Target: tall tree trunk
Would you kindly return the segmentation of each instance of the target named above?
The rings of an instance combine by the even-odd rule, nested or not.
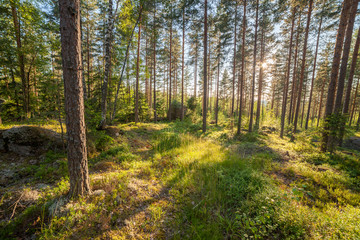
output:
[[[306,57],[307,44],[309,29],[311,19],[311,15],[312,11],[313,0],[310,0],[309,2],[309,6],[307,18],[307,22],[305,30],[305,37],[303,46],[302,63],[301,72],[299,82],[299,89],[298,96],[297,105],[295,110],[294,123],[293,135],[291,136],[291,140],[294,140],[297,129],[298,116],[300,107],[301,95],[302,90],[303,86],[303,83],[305,75]]]
[[[153,91],[153,99],[154,117],[154,121],[157,122],[157,118],[156,95],[156,39],[156,22],[155,24],[156,16],[156,1],[154,1],[154,14],[153,19],[154,17],[154,24],[153,29],[154,27],[153,44],[153,59],[154,63],[153,76],[154,87]]]
[[[234,28],[234,48],[233,65],[233,71],[232,88],[232,94],[231,111],[231,119],[232,119],[234,112],[235,93],[235,85],[236,67],[236,53],[237,29],[237,6],[237,1],[235,1],[236,6],[235,7],[235,11]]]
[[[328,146],[329,132],[329,118],[333,111],[334,102],[337,80],[338,79],[339,67],[343,48],[344,36],[345,32],[348,21],[349,13],[351,6],[352,0],[344,0],[340,20],[336,41],[334,54],[331,73],[330,80],[329,84],[324,116],[325,120],[324,130],[322,138],[321,151],[326,152]]]
[[[358,34],[356,40],[356,41],[353,52],[352,61],[350,69],[348,81],[346,94],[344,102],[343,110],[343,114],[347,114],[349,109],[350,98],[351,94],[353,80],[356,67],[357,63],[358,56],[360,43],[360,28],[359,26]]]
[[[195,57],[195,62],[194,77],[194,96],[196,100],[197,94],[197,73],[198,57],[198,43],[196,39],[196,45],[195,50],[196,48],[195,52],[196,50]]]
[[[218,108],[219,104],[219,90],[220,74],[220,57],[219,57],[217,65],[217,78],[216,91],[216,95],[215,112],[215,124],[218,125],[218,114],[219,106]]]
[[[258,23],[258,16],[259,0],[257,0],[256,3],[256,11],[255,30],[255,36],[254,41],[255,41],[254,45],[253,62],[253,71],[252,82],[251,95],[251,99],[250,114],[249,127],[248,131],[251,132],[252,132],[253,124],[253,120],[254,102],[255,84],[256,65],[257,44],[257,37],[258,31],[257,33]]]
[[[296,9],[294,6],[292,13],[292,19],[290,37],[290,43],[288,57],[287,65],[287,69],[285,83],[283,93],[282,105],[281,122],[280,138],[283,138],[284,129],[285,121],[286,109],[287,101],[288,89],[290,74],[291,63],[292,51],[293,33],[294,33],[295,17]]]
[[[322,21],[322,17],[321,15],[319,26],[317,40],[315,54],[313,68],[311,84],[311,86],[309,100],[307,114],[305,124],[305,129],[308,129],[308,123],[310,115],[311,104],[312,100],[313,88],[314,81],[316,68],[317,57],[318,51],[319,42],[321,31]]]
[[[307,81],[305,82],[304,91],[303,101],[302,108],[302,114],[301,119],[301,123],[300,125],[302,129],[303,126],[303,122],[305,110],[306,97],[307,89]]]
[[[112,0],[109,0],[108,13],[108,18],[107,29],[105,37],[105,63],[104,78],[102,86],[101,110],[101,119],[100,123],[98,127],[99,129],[103,129],[104,128],[106,124],[107,104],[108,84],[110,76],[111,60],[111,44],[112,40],[113,22],[113,9]]]
[[[260,68],[259,75],[258,92],[258,96],[257,107],[255,125],[255,129],[259,129],[260,120],[261,110],[261,105],[262,97],[261,99],[262,91],[263,73],[263,69],[262,64],[264,60],[265,44],[265,33],[263,27],[262,29],[261,41],[260,60]]]
[[[82,72],[81,54],[80,11],[80,0],[59,0],[60,19],[61,46],[64,86],[65,100],[66,122],[68,140],[67,141],[68,145],[67,150],[70,185],[70,196],[86,195],[90,193],[90,189],[88,167],[87,159],[86,138],[84,111]]]
[[[343,50],[341,63],[339,76],[336,96],[334,108],[333,113],[339,116],[341,115],[342,105],[343,94],[347,69],[348,61],[350,50],[353,30],[355,18],[358,6],[358,0],[353,0],[348,21],[346,33],[344,46]],[[342,140],[344,128],[341,126],[346,124],[346,120],[341,117],[339,121],[340,127],[339,136],[334,136],[330,135],[328,145],[331,148],[328,150],[332,151],[337,143],[341,145],[342,144]],[[335,127],[332,129],[336,131]]]
[[[141,4],[140,8],[139,15],[136,22],[134,26],[130,37],[128,41],[127,47],[125,55],[125,59],[124,59],[120,76],[119,80],[117,84],[117,88],[115,96],[113,113],[111,119],[111,121],[113,121],[115,117],[117,105],[118,96],[120,89],[124,72],[126,64],[128,59],[129,51],[132,41],[133,36],[135,31],[135,29],[139,23],[139,22],[141,18],[142,10],[143,8]],[[129,93],[130,95],[130,91],[129,89]]]
[[[293,118],[293,113],[295,109],[295,107],[296,99],[295,101],[296,96],[295,94],[297,86],[297,64],[298,56],[299,38],[300,32],[301,16],[301,12],[299,15],[297,31],[295,49],[294,58],[294,62],[293,71],[291,93],[289,109],[288,124],[289,124],[292,122]]]
[[[185,34],[185,9],[183,9],[182,17],[183,21],[182,30],[182,64],[182,72],[181,89],[182,87],[181,94],[181,120],[185,119],[184,118],[184,52]]]
[[[172,54],[172,17],[171,15],[170,30],[170,52],[169,69],[169,93],[168,114],[168,118],[170,122],[171,120],[171,105],[172,87]]]
[[[29,107],[28,98],[29,92],[27,80],[25,74],[25,59],[23,51],[22,46],[20,31],[20,24],[19,24],[15,1],[10,1],[13,20],[15,34],[17,47],[17,52],[20,70],[20,76],[22,84],[23,98],[23,106],[25,113],[26,120],[29,116]]]
[[[359,78],[357,83],[354,95],[353,103],[352,108],[350,119],[349,124],[350,127],[351,125],[355,109],[356,104],[356,100],[357,96],[358,88],[360,80],[360,78]]]
[[[139,121],[139,83],[140,59],[140,49],[141,31],[141,16],[140,18],[138,36],[137,56],[136,69],[136,76],[135,95],[135,123],[138,123]]]
[[[203,72],[203,79],[204,77],[203,86],[203,121],[202,130],[204,134],[206,131],[207,111],[207,50],[207,37],[208,32],[207,25],[207,0],[204,0],[204,44],[204,58],[203,65],[204,63]]]

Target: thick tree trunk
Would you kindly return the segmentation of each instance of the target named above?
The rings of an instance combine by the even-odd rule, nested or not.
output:
[[[136,71],[136,77],[135,94],[135,123],[138,123],[139,121],[139,83],[140,59],[140,49],[141,31],[141,16],[140,18],[139,28],[138,35],[138,39],[137,54]]]
[[[86,137],[84,113],[83,88],[82,76],[80,22],[80,0],[59,0],[60,18],[61,46],[64,86],[65,100],[66,122],[68,140],[67,141],[68,145],[67,150],[70,185],[70,196],[86,195],[90,193],[88,166],[87,160]]]
[[[346,33],[344,46],[343,50],[341,63],[339,77],[337,86],[337,90],[334,108],[333,113],[339,116],[341,115],[342,105],[343,94],[345,83],[345,79],[347,70],[348,60],[350,52],[354,23],[358,4],[358,0],[353,0],[348,21]],[[344,128],[341,126],[346,124],[346,120],[341,117],[339,122],[340,128],[339,136],[334,136],[330,135],[328,143],[329,149],[331,151],[335,148],[336,144],[342,145],[342,140]],[[332,129],[336,131],[335,127]]]
[[[344,114],[347,114],[348,112],[350,100],[351,93],[353,80],[356,67],[357,63],[358,56],[360,43],[360,28],[359,26],[358,34],[356,40],[356,41],[353,52],[352,61],[350,69],[347,87],[346,94],[344,102],[343,111]]]
[[[254,102],[255,84],[256,65],[257,44],[257,37],[258,31],[257,33],[258,23],[258,16],[259,0],[257,0],[256,3],[256,10],[255,29],[255,36],[254,41],[255,41],[254,45],[253,62],[253,68],[252,75],[253,73],[252,79],[251,98],[250,114],[249,127],[248,131],[251,132],[252,132],[253,124],[253,120]]]
[[[348,21],[348,17],[351,6],[352,0],[344,0],[343,6],[341,14],[339,26],[337,35],[333,60],[331,73],[330,80],[328,88],[327,100],[326,101],[324,119],[325,117],[325,123],[324,130],[322,138],[321,151],[326,152],[328,146],[329,132],[329,118],[333,111],[334,101],[337,81],[338,79],[339,67],[343,48],[344,36]]]
[[[307,114],[305,124],[305,129],[308,129],[308,121],[309,121],[311,105],[312,101],[313,87],[315,75],[316,67],[317,58],[319,42],[321,31],[322,21],[322,17],[321,15],[319,26],[317,40],[315,52],[314,62],[313,67],[312,78],[311,82],[311,86],[309,100]]]
[[[102,86],[101,110],[101,119],[100,123],[98,127],[99,129],[103,129],[104,128],[106,124],[107,104],[107,98],[109,81],[110,77],[111,65],[111,44],[112,40],[113,22],[113,11],[112,0],[109,0],[108,13],[108,22],[107,29],[105,37],[105,63],[104,78]]]
[[[311,15],[312,11],[313,0],[310,0],[309,2],[309,6],[307,18],[307,22],[305,30],[305,37],[303,46],[302,63],[301,72],[299,82],[299,88],[297,104],[295,111],[294,122],[294,126],[293,133],[291,139],[294,140],[297,129],[298,116],[300,107],[301,95],[302,90],[303,86],[303,83],[305,75],[306,57],[307,44],[309,29],[311,19]]]
[[[208,29],[207,28],[207,0],[204,0],[204,44],[204,58],[203,65],[204,63],[203,72],[203,79],[204,77],[203,86],[203,119],[202,130],[204,134],[206,131],[207,111],[207,52],[207,33]]]

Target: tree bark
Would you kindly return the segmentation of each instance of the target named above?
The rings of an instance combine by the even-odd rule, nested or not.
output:
[[[184,118],[184,52],[185,34],[185,9],[183,9],[182,17],[183,21],[182,30],[182,71],[181,90],[181,120],[185,119]]]
[[[315,76],[316,66],[318,50],[320,36],[321,32],[322,21],[322,17],[321,15],[319,26],[317,40],[315,54],[313,68],[311,84],[311,86],[309,100],[307,114],[305,124],[305,129],[308,129],[308,124],[310,112],[312,99],[313,89],[314,80]]]
[[[83,88],[82,76],[81,49],[80,16],[80,0],[59,0],[60,18],[61,47],[64,85],[65,101],[66,121],[68,145],[67,150],[70,185],[70,190],[69,194],[73,197],[81,195],[86,195],[90,193],[88,166],[87,160],[86,137],[84,113]]]
[[[305,75],[306,57],[307,44],[309,29],[311,19],[311,15],[312,11],[313,0],[310,0],[309,2],[309,6],[307,18],[307,22],[305,30],[305,36],[303,50],[302,64],[300,77],[299,82],[299,90],[298,94],[297,105],[295,111],[294,122],[294,126],[293,133],[291,137],[291,140],[294,140],[297,129],[298,116],[300,107],[301,95],[302,90],[303,86],[303,83]]]
[[[207,111],[207,50],[207,30],[208,32],[207,25],[207,0],[204,0],[204,40],[203,38],[204,44],[204,58],[203,65],[204,63],[203,72],[203,79],[204,77],[203,86],[203,119],[202,130],[204,134],[206,131]]]
[[[170,31],[170,51],[169,68],[169,93],[168,114],[168,118],[170,122],[171,120],[171,106],[172,88],[172,55],[172,17],[173,17],[171,13]]]
[[[255,36],[254,41],[255,41],[254,45],[253,62],[253,71],[252,82],[251,97],[250,116],[249,127],[248,131],[251,132],[252,132],[253,124],[253,120],[254,102],[255,84],[256,65],[256,61],[257,45],[257,37],[258,31],[257,33],[258,23],[258,16],[259,0],[257,0],[256,3],[256,11],[255,30]]]
[[[140,19],[138,34],[138,38],[137,55],[136,72],[136,78],[135,95],[135,123],[138,123],[139,121],[139,83],[140,59],[140,49],[141,31],[141,16]]]
[[[296,103],[295,99],[296,95],[295,95],[297,83],[297,67],[298,51],[299,41],[300,29],[299,31],[301,20],[301,14],[299,14],[299,15],[296,40],[294,58],[294,62],[293,71],[291,93],[289,109],[288,124],[289,124],[292,122],[293,118],[293,114],[295,107],[295,103]]]
[[[23,51],[22,46],[20,31],[20,24],[19,24],[15,1],[10,1],[13,20],[15,35],[17,47],[17,51],[20,70],[20,76],[22,84],[23,96],[23,102],[24,106],[23,106],[25,113],[26,120],[29,116],[29,105],[28,98],[29,92],[27,80],[25,74],[25,59]]]
[[[357,95],[359,83],[360,80],[358,78],[358,80],[355,91],[354,96],[352,108],[350,119],[349,124],[350,127],[352,122],[352,121],[355,110],[356,102]]]
[[[236,64],[236,52],[237,28],[237,21],[236,23],[237,15],[237,1],[235,1],[236,6],[235,7],[235,11],[234,28],[234,48],[233,65],[233,71],[232,88],[232,94],[231,111],[231,118],[233,117],[234,111],[235,93],[235,88]]]
[[[295,17],[296,9],[294,6],[292,14],[292,19],[290,37],[290,43],[288,56],[287,67],[286,78],[283,93],[282,111],[281,118],[281,123],[280,138],[283,138],[284,129],[285,121],[286,109],[287,101],[288,89],[290,74],[291,62],[292,48],[293,36],[295,21]]]
[[[261,41],[260,60],[260,68],[259,75],[258,92],[258,96],[257,107],[255,125],[255,129],[259,129],[260,119],[261,111],[262,91],[263,73],[263,68],[262,64],[264,61],[265,43],[265,33],[263,27],[262,30]]]
[[[154,20],[154,24],[153,29],[154,27],[153,44],[153,59],[154,63],[153,76],[154,87],[153,92],[153,99],[154,117],[154,121],[157,122],[157,118],[156,95],[156,39],[156,22],[155,24],[156,16],[156,1],[154,1],[154,17],[153,15]]]
[[[340,22],[336,39],[334,55],[333,60],[331,73],[326,103],[325,108],[325,112],[324,116],[325,120],[324,130],[322,138],[321,151],[326,152],[327,151],[329,135],[329,118],[333,110],[335,94],[337,81],[338,79],[339,67],[343,48],[344,36],[348,21],[349,10],[351,6],[352,0],[344,0],[343,6],[340,18]]]
[[[111,66],[111,44],[112,40],[113,22],[113,11],[112,0],[109,0],[108,13],[108,24],[106,33],[105,38],[105,63],[104,78],[102,86],[101,110],[101,119],[100,123],[98,127],[99,129],[103,129],[104,128],[106,124],[107,102],[108,84],[110,76]]]

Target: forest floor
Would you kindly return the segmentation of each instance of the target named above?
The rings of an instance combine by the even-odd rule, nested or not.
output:
[[[206,134],[202,134],[200,125],[187,122],[124,124],[109,128],[106,132],[89,132],[89,164],[92,193],[89,197],[72,200],[67,199],[68,183],[66,154],[50,151],[43,155],[34,157],[22,157],[8,153],[1,154],[0,165],[6,184],[0,185],[0,239],[360,239],[360,152],[350,148],[340,148],[332,154],[321,153],[318,149],[320,133],[313,129],[299,133],[295,142],[290,142],[288,136],[281,140],[275,128],[265,126],[255,133],[243,133],[239,138],[234,135],[235,131],[221,126],[210,125]]]

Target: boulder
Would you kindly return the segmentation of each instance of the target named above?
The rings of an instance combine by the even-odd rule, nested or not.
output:
[[[346,147],[350,149],[354,149],[355,150],[360,151],[360,137],[352,136],[354,137],[351,137],[344,142],[344,147]]]
[[[38,127],[34,126],[19,126],[3,131],[0,135],[0,150],[13,152],[23,156],[31,156],[41,154],[41,153],[50,149],[56,150],[62,148],[62,142],[60,134],[57,133],[51,130]]]

